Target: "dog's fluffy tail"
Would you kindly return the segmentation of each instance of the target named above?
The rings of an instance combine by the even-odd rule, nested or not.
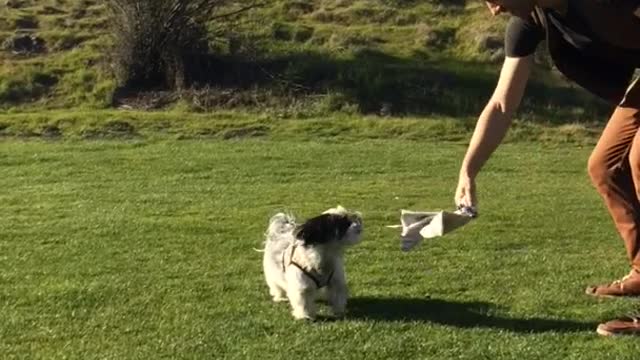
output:
[[[292,215],[283,213],[279,213],[271,217],[268,228],[266,234],[267,241],[282,241],[282,239],[287,237],[282,235],[287,233],[291,233],[295,226],[295,219]]]
[[[295,223],[295,219],[292,215],[283,213],[278,213],[271,217],[267,230],[265,233],[265,240],[264,247],[261,249],[253,248],[254,251],[261,252],[265,252],[267,247],[274,249],[285,249],[293,239],[292,237],[293,231],[296,225]]]

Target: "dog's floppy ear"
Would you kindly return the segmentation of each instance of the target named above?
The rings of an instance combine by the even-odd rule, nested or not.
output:
[[[295,236],[306,244],[312,245],[315,244],[323,244],[335,239],[344,236],[352,222],[346,217],[333,214],[322,214],[322,215],[312,218],[296,228]]]
[[[332,236],[334,236],[334,232],[330,228],[330,215],[321,215],[316,217],[315,217],[308,220],[296,228],[295,236],[307,245],[322,244],[330,241]]]

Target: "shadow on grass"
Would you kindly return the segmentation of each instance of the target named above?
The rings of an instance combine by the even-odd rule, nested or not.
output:
[[[419,321],[463,328],[491,328],[520,333],[571,332],[594,331],[597,326],[596,322],[581,322],[570,320],[565,320],[534,318],[519,319],[490,315],[496,307],[492,304],[481,302],[462,302],[425,298],[384,298],[360,297],[349,300],[349,318],[354,319],[385,321],[405,321],[410,322]]]
[[[237,57],[206,57],[189,68],[203,70],[193,76],[191,82],[203,85],[207,84],[225,88],[246,89],[264,88],[287,94],[307,95],[341,94],[340,98],[333,101],[355,104],[361,113],[380,113],[383,108],[397,115],[421,115],[476,116],[480,113],[490,96],[496,84],[500,65],[452,60],[429,60],[428,56],[419,52],[407,57],[393,56],[374,49],[361,49],[348,58],[337,59],[328,54],[310,51],[281,55],[260,59],[249,59]],[[576,88],[548,85],[533,76],[520,109],[520,114],[534,114],[543,121],[558,124],[585,121],[597,122],[605,120],[612,107]]]

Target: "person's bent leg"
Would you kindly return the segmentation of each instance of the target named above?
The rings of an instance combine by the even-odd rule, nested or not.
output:
[[[610,200],[605,199],[620,233],[623,238],[632,269],[629,275],[618,282],[614,282],[614,286],[608,289],[614,293],[631,294],[638,288],[640,265],[640,236],[638,232],[638,224],[640,216],[638,209],[638,199],[640,199],[640,131],[637,131],[628,150],[627,167],[632,179],[634,186],[635,201],[626,201],[627,197],[621,198],[620,203],[616,203],[616,194]],[[636,124],[640,123],[640,82],[636,81],[629,89],[624,100],[614,113],[614,122],[622,124],[630,129]],[[597,329],[597,333],[604,336],[640,335],[640,315],[636,313],[600,324]],[[607,193],[606,185],[602,184],[601,193]],[[624,132],[625,142],[628,135]],[[600,292],[604,292],[601,287]]]
[[[621,105],[625,110],[625,116],[637,124],[640,124],[640,82],[636,81],[627,93],[624,101]],[[635,188],[636,199],[640,200],[640,130],[635,135],[632,146],[629,153],[629,164]],[[625,243],[628,255],[633,269],[640,273],[640,235],[636,232],[635,236],[631,236],[625,239]],[[640,212],[636,210],[635,215],[636,223],[640,222]]]
[[[638,132],[640,125],[639,109],[640,101],[640,83],[636,83],[629,90],[625,99],[614,111],[589,159],[588,170],[593,184],[602,197],[617,229],[624,242],[632,268],[628,275],[611,283],[586,288],[589,295],[603,296],[640,296],[640,256],[639,252],[640,238],[640,207],[638,186],[634,185],[634,177],[640,186],[640,136]]]

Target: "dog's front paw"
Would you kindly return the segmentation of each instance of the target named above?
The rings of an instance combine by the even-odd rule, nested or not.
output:
[[[333,308],[332,311],[333,316],[337,318],[344,318],[346,315],[346,309],[344,308],[338,308],[340,309]]]
[[[343,317],[346,311],[347,306],[347,302],[346,297],[335,294],[333,295],[335,296],[330,297],[330,305],[332,314],[337,317]]]

